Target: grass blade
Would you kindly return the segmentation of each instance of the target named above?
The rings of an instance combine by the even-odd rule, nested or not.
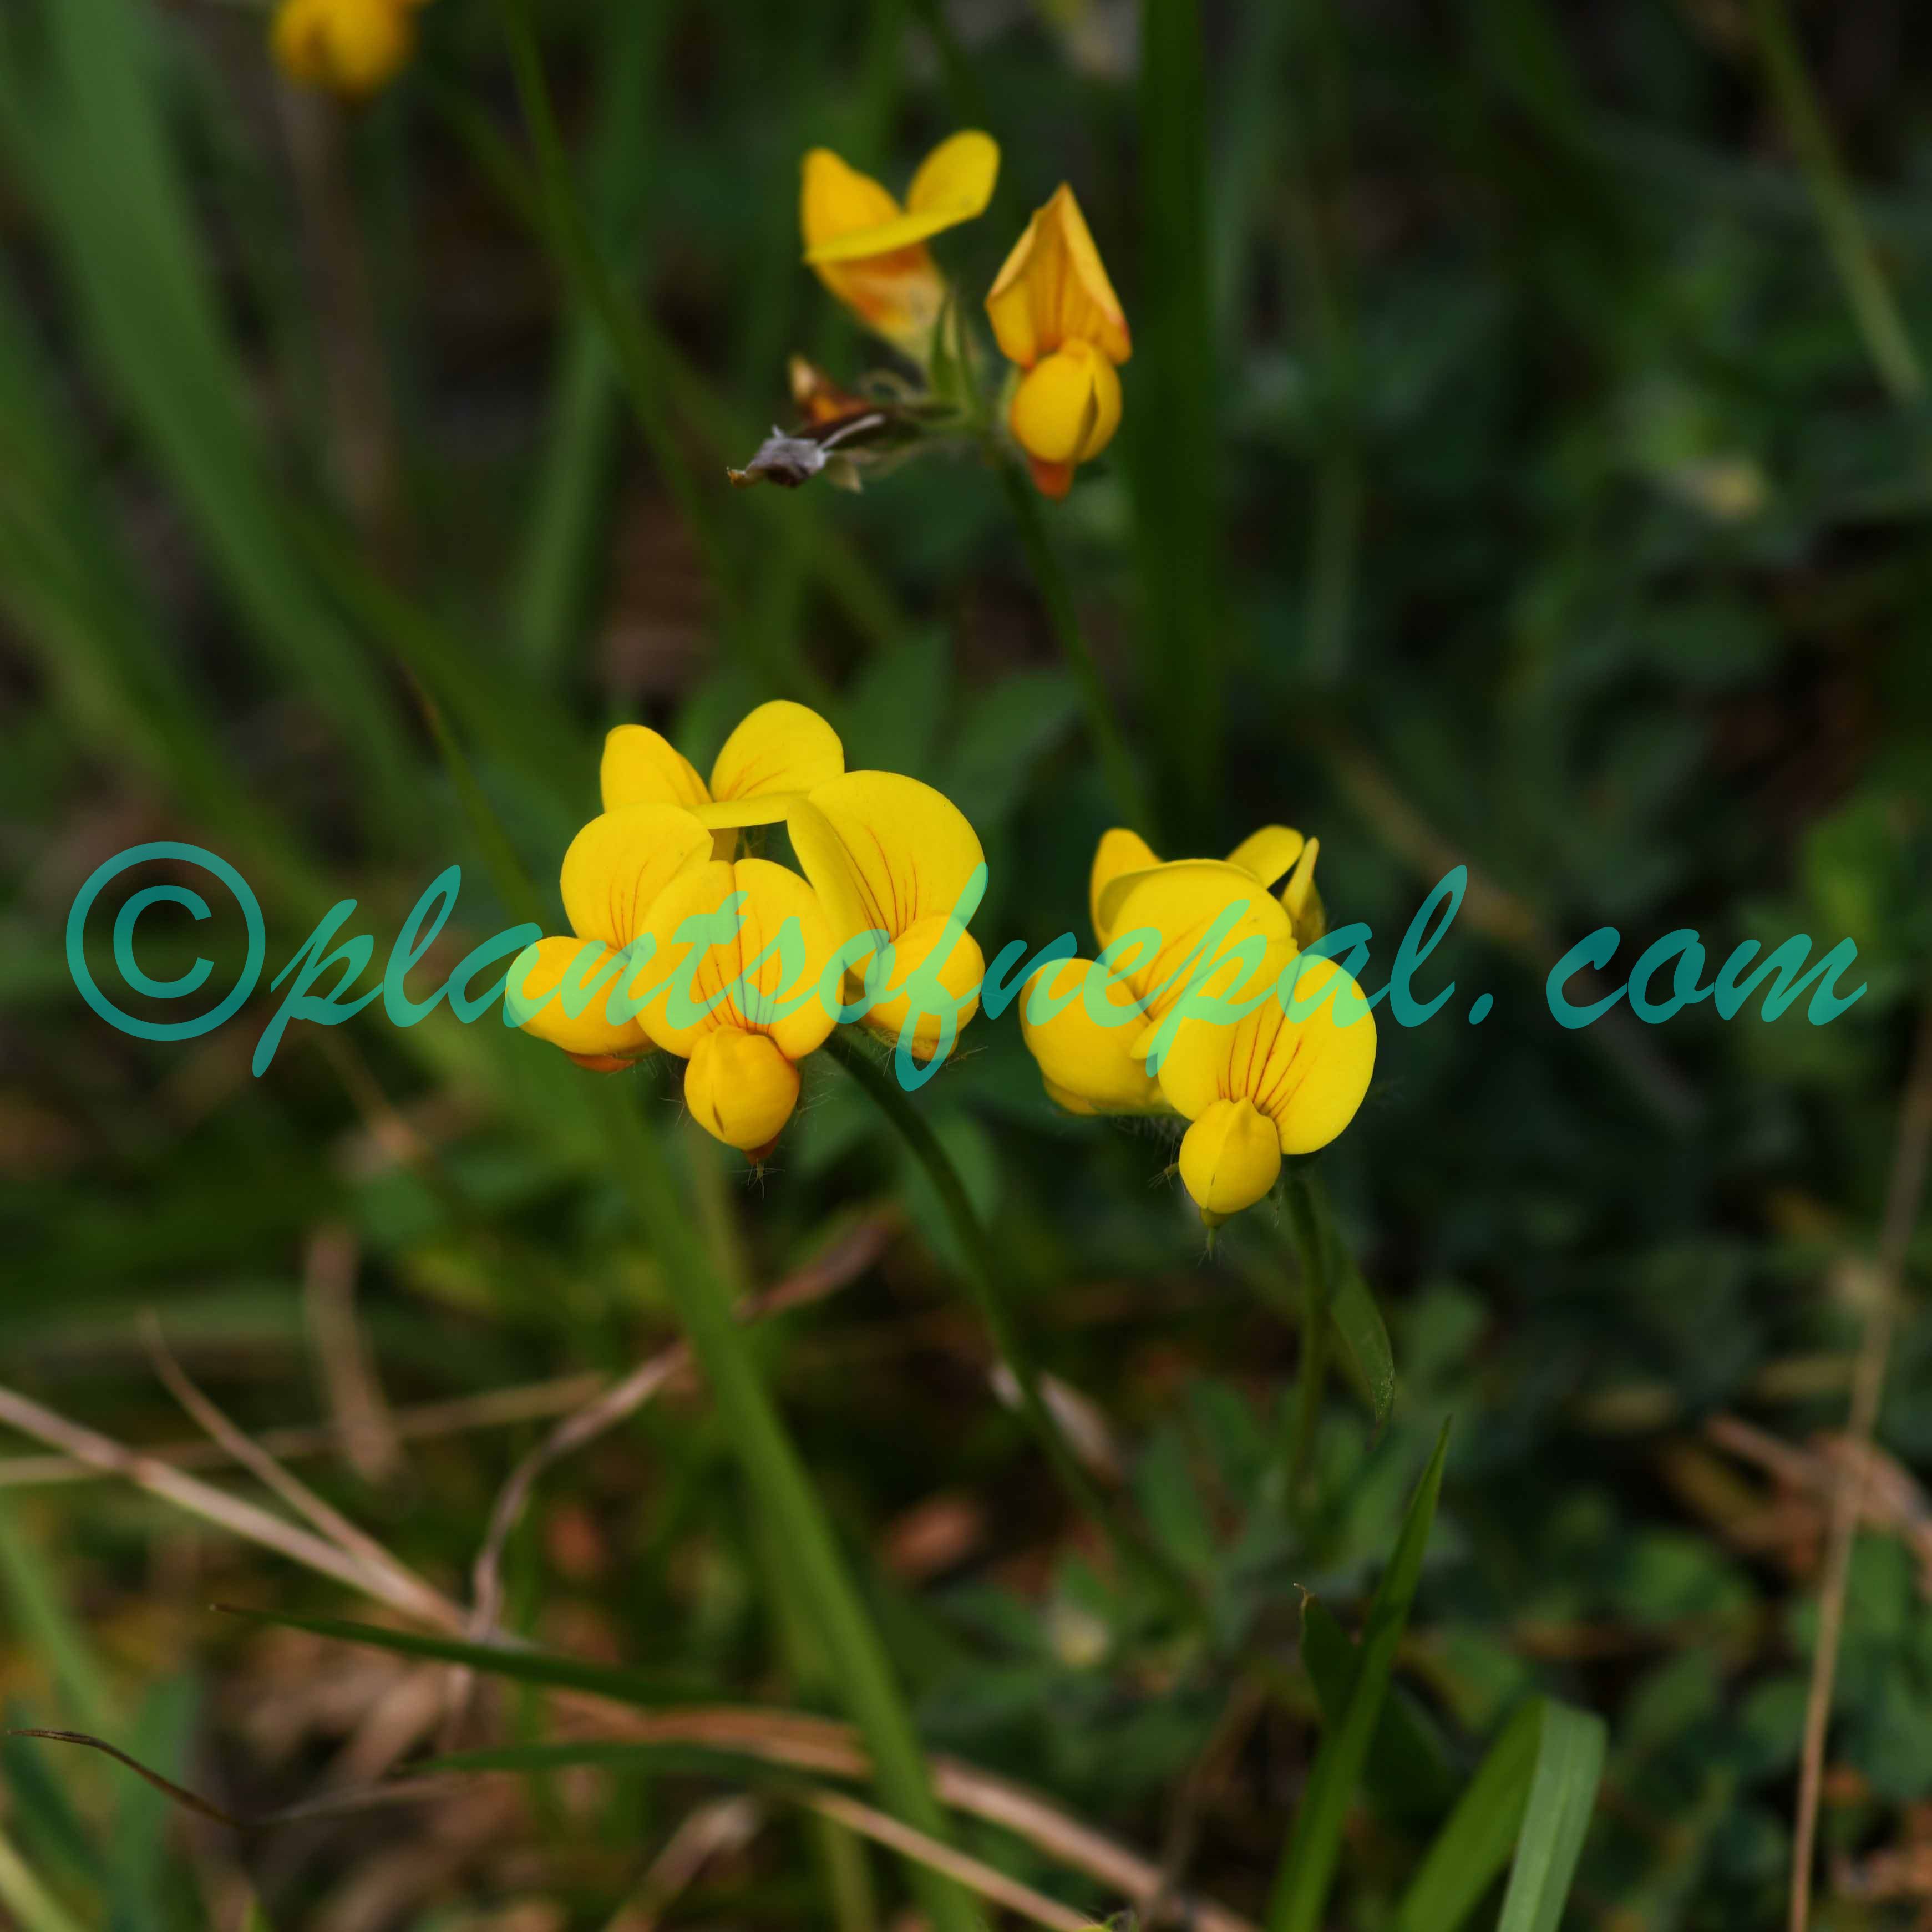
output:
[[[1526,1703],[1503,1730],[1437,1835],[1406,1892],[1395,1918],[1395,1932],[1455,1932],[1504,1868],[1519,1836],[1542,1734],[1545,1700]]]
[[[85,1722],[105,1728],[115,1720],[117,1702],[91,1646],[62,1600],[51,1566],[16,1527],[10,1513],[0,1510],[0,1582],[16,1627],[47,1658],[61,1690]]]
[[[1602,1760],[1604,1733],[1600,1720],[1550,1699],[1539,1696],[1520,1708],[1496,1741],[1410,1882],[1396,1912],[1394,1932],[1456,1932],[1514,1856],[1514,1862],[1499,1932],[1555,1932],[1592,1808]]]
[[[1134,379],[1127,409],[1128,458],[1133,484],[1144,603],[1145,691],[1150,716],[1159,719],[1166,740],[1160,802],[1162,830],[1187,850],[1215,830],[1222,777],[1226,626],[1220,620],[1222,604],[1214,343],[1210,302],[1205,87],[1199,0],[1142,0],[1139,104],[1143,184]]]
[[[221,1605],[223,1612],[264,1625],[297,1630],[323,1637],[410,1657],[459,1664],[477,1672],[544,1688],[580,1690],[646,1709],[687,1702],[703,1694],[706,1688],[690,1678],[592,1664],[540,1651],[476,1643],[354,1622]]]
[[[550,676],[561,664],[582,612],[592,568],[617,421],[617,373],[597,317],[580,303],[569,320],[557,364],[552,410],[511,599],[514,633],[527,667],[538,677]],[[673,9],[669,0],[606,0],[598,26],[598,96],[588,189],[596,239],[612,260],[634,263],[644,229],[643,206],[662,48]]]
[[[24,1932],[82,1932],[80,1925],[39,1880],[5,1836],[0,1834],[0,1905],[4,1905]]]
[[[1438,1732],[1414,1702],[1397,1686],[1392,1688],[1374,1730],[1365,1768],[1366,1783],[1383,1808],[1394,1816],[1434,1819],[1448,1810],[1458,1783]],[[1302,1657],[1328,1723],[1333,1726],[1343,1718],[1358,1661],[1358,1648],[1336,1618],[1316,1598],[1306,1598],[1303,1608]]]
[[[1556,1932],[1592,1813],[1605,1754],[1606,1730],[1600,1718],[1550,1701],[1546,1708],[1534,1774],[1497,1932]]]
[[[1363,1771],[1388,1692],[1398,1646],[1414,1595],[1438,1499],[1449,1440],[1447,1422],[1409,1508],[1386,1572],[1372,1600],[1346,1711],[1323,1738],[1279,1870],[1266,1922],[1269,1932],[1317,1932],[1339,1859],[1348,1806]]]
[[[19,52],[0,36],[0,131],[46,218],[95,357],[179,500],[244,625],[333,721],[346,753],[368,778],[372,825],[410,823],[407,744],[382,682],[352,638],[322,611],[273,513],[278,495],[248,405],[248,383],[224,332],[176,158],[163,124],[152,40],[157,16],[123,0],[62,0],[40,8],[44,58],[31,75]]]

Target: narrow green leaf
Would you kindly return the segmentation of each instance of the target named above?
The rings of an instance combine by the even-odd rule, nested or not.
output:
[[[452,1754],[435,1759],[423,1768],[432,1773],[516,1772],[541,1774],[581,1767],[713,1775],[740,1784],[767,1782],[790,1775],[767,1759],[748,1753],[682,1742],[658,1743],[586,1741],[508,1746]]]
[[[1148,710],[1162,741],[1161,812],[1165,835],[1186,846],[1212,815],[1222,782],[1226,631],[1221,610],[1221,474],[1208,250],[1208,108],[1200,0],[1142,0],[1138,101],[1142,192],[1138,232],[1139,287],[1133,296],[1136,388],[1124,439],[1133,489],[1142,585],[1143,663]]]
[[[1479,1768],[1434,1840],[1403,1896],[1395,1922],[1395,1932],[1456,1932],[1507,1864],[1520,1829],[1542,1733],[1546,1700],[1537,1699],[1520,1708],[1486,1754]]]
[[[244,621],[243,627],[333,718],[346,754],[368,775],[374,824],[410,823],[408,746],[374,663],[320,607],[274,514],[278,494],[249,402],[249,385],[226,332],[163,109],[157,36],[174,30],[162,14],[124,0],[61,0],[40,7],[44,58],[31,70],[0,36],[0,135],[45,218],[45,228],[73,290],[86,338]]]
[[[91,1645],[64,1604],[50,1566],[16,1525],[10,1512],[0,1508],[0,1583],[14,1627],[48,1659],[69,1709],[83,1723],[106,1729],[116,1720],[116,1701]]]
[[[1606,1729],[1600,1718],[1552,1702],[1546,1707],[1534,1772],[1497,1932],[1557,1932],[1593,1810],[1606,1748]]]
[[[23,1932],[82,1932],[82,1928],[28,1867],[7,1838],[0,1834],[0,1901]]]
[[[687,1676],[598,1665],[541,1652],[482,1645],[346,1621],[221,1606],[223,1612],[266,1625],[300,1630],[319,1636],[405,1655],[458,1664],[484,1673],[545,1688],[580,1690],[645,1708],[690,1702],[704,1694],[706,1689]]]
[[[1348,1807],[1363,1770],[1388,1689],[1396,1651],[1414,1599],[1438,1496],[1449,1440],[1449,1425],[1444,1422],[1433,1455],[1412,1501],[1387,1570],[1372,1600],[1346,1711],[1340,1724],[1330,1728],[1318,1753],[1276,1878],[1268,1917],[1268,1932],[1317,1932],[1339,1858]]]
[[[516,638],[532,674],[545,677],[560,666],[578,626],[593,571],[618,422],[616,370],[596,317],[580,304],[570,317],[558,356],[548,425],[510,602]],[[661,118],[654,112],[663,42],[674,10],[667,0],[605,0],[597,29],[598,100],[589,171],[593,228],[609,260],[634,266],[643,233],[650,137]]]
[[[291,518],[290,536],[356,620],[464,725],[478,744],[506,767],[518,772],[573,824],[590,796],[594,764],[591,748],[554,701],[504,664],[466,648],[438,619],[396,590],[316,518]]]
[[[1455,1798],[1458,1780],[1437,1726],[1399,1684],[1391,1688],[1372,1736],[1365,1770],[1367,1786],[1384,1809],[1396,1816],[1433,1818],[1445,1811]],[[1303,1604],[1302,1656],[1327,1721],[1332,1726],[1342,1720],[1352,1687],[1358,1659],[1357,1647],[1335,1616],[1312,1596]]]
[[[1499,1932],[1555,1932],[1593,1806],[1602,1761],[1604,1731],[1600,1720],[1550,1699],[1538,1697],[1522,1706],[1496,1739],[1410,1882],[1396,1912],[1394,1932],[1456,1932],[1514,1856]]]

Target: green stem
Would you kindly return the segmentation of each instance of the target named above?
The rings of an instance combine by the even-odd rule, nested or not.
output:
[[[762,1378],[746,1337],[735,1319],[728,1296],[677,1193],[662,1148],[615,1081],[600,1080],[596,1086],[614,1172],[651,1240],[680,1316],[724,1420],[728,1437],[765,1513],[788,1539],[790,1568],[850,1713],[866,1738],[878,1788],[886,1804],[907,1823],[945,1842],[950,1834],[930,1786],[923,1756],[885,1654],[845,1568],[820,1500]],[[982,1920],[968,1894],[952,1882],[916,1863],[909,1867],[911,1882],[938,1932],[980,1932]]]
[[[1058,642],[1078,686],[1089,729],[1113,795],[1130,827],[1148,835],[1155,830],[1147,796],[1115,719],[1094,657],[1080,622],[1069,584],[1052,547],[1036,493],[1018,466],[1004,454],[997,459],[1000,479],[1018,524],[1021,539]]]
[[[1820,106],[1784,0],[1750,0],[1750,15],[1770,88],[1804,169],[1828,252],[1872,362],[1893,400],[1905,405],[1918,402],[1925,392],[1924,375],[1898,306],[1876,257],[1830,130]]]
[[[1285,1492],[1292,1506],[1300,1493],[1313,1447],[1328,1367],[1329,1318],[1334,1285],[1324,1231],[1322,1207],[1317,1193],[1318,1184],[1305,1172],[1292,1167],[1287,1177],[1286,1200],[1301,1276],[1301,1340],[1296,1394],[1285,1460]]]
[[[942,1144],[890,1070],[846,1034],[835,1031],[825,1048],[891,1124],[932,1184],[966,1260],[968,1282],[998,1354],[1011,1370],[1018,1391],[1021,1411],[1072,1501],[1096,1524],[1122,1559],[1152,1580],[1192,1622],[1202,1614],[1198,1596],[1192,1581],[1118,1511],[1096,1485],[1040,1394],[1040,1370],[1007,1304],[1000,1285],[1014,1272],[1001,1256]]]
[[[1226,471],[1220,446],[1220,377],[1209,286],[1208,105],[1202,0],[1141,0],[1138,107],[1139,190],[1136,244],[1141,293],[1134,314],[1134,394],[1121,437],[1134,502],[1144,689],[1162,752],[1159,797],[1168,833],[1203,850],[1220,815],[1225,778],[1226,684],[1231,646],[1222,509]]]

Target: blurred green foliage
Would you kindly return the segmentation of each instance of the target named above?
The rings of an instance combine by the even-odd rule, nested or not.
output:
[[[178,1048],[110,1032],[81,1006],[63,952],[66,909],[96,863],[147,838],[198,841],[255,885],[278,968],[331,902],[386,942],[429,879],[463,865],[465,945],[515,916],[520,865],[554,915],[556,861],[593,808],[601,730],[662,724],[701,764],[751,703],[820,705],[855,764],[908,770],[947,790],[986,845],[992,886],[979,923],[1036,945],[1072,927],[1108,795],[995,478],[967,462],[910,468],[859,496],[723,488],[782,410],[794,349],[848,379],[872,354],[799,265],[796,164],[822,140],[887,178],[968,120],[1004,152],[992,212],[938,251],[970,299],[1030,208],[1073,181],[1138,333],[1120,447],[1048,515],[1175,852],[1282,820],[1318,834],[1331,914],[1394,943],[1437,874],[1466,858],[1489,886],[1430,962],[1432,1024],[1387,1028],[1360,1118],[1322,1158],[1393,1345],[1397,1386],[1380,1428],[1338,1376],[1316,1435],[1311,1494],[1292,1508],[1277,1480],[1300,1303],[1272,1207],[1226,1228],[1210,1257],[1154,1130],[1071,1120],[1046,1102],[1015,1026],[982,1020],[919,1100],[1015,1266],[1043,1365],[1099,1408],[1125,1494],[1208,1607],[1203,1626],[1109,1567],[990,1390],[939,1204],[850,1084],[821,1060],[778,1157],[749,1179],[708,1142],[676,1142],[704,1238],[728,1280],[776,1281],[882,1205],[900,1219],[884,1258],[840,1296],[758,1332],[757,1344],[934,1745],[1023,1780],[1103,1828],[1170,1857],[1189,1888],[1256,1917],[1354,1672],[1368,1610],[1442,1420],[1443,1490],[1328,1922],[1361,1930],[1430,1919],[1406,1892],[1459,1788],[1496,1800],[1450,1842],[1476,1923],[1544,1924],[1498,1876],[1525,1804],[1557,1817],[1594,1712],[1609,1726],[1570,1924],[1700,1929],[1780,1924],[1821,1522],[1818,1497],[1711,1436],[1742,1417],[1808,1466],[1841,1421],[1914,1010],[1932,956],[1931,422],[1875,369],[1732,0],[556,0],[543,50],[616,343],[532,200],[534,173],[496,8],[435,0],[411,73],[357,114],[278,87],[263,16],[222,0],[17,0],[0,16],[0,1381],[140,1444],[191,1435],[152,1376],[134,1323],[142,1308],[247,1426],[331,1414],[317,1231],[348,1232],[367,1352],[404,1414],[583,1372],[620,1373],[675,1333],[657,1262],[632,1221],[578,1072],[494,1025],[292,1032],[269,1077],[250,1078],[266,994],[219,1034]],[[0,1696],[18,1719],[110,1732],[165,1773],[259,1810],[386,1768],[389,1661],[211,1618],[212,1598],[360,1617],[345,1592],[106,1484],[0,1490]],[[604,1925],[695,1800],[731,1780],[686,1764],[532,1779],[520,1809],[451,1816],[448,1857],[411,1864],[414,1827],[366,1813],[238,1848],[110,1769],[13,1742],[0,1755],[0,1854],[12,1846],[76,1926],[562,1929]],[[838,1710],[716,1418],[682,1395],[546,1478],[511,1540],[510,1617],[547,1646],[674,1672],[690,1695]],[[1824,1811],[1824,1910],[1846,1927],[1913,1922],[1932,1793],[1924,1499],[1901,1472],[1859,1544]],[[1922,342],[1932,311],[1932,22],[1895,0],[1798,10],[1804,52],[1880,272]],[[1624,935],[1618,967],[1679,925],[1729,947],[1849,936],[1869,990],[1830,1027],[1705,1008],[1566,1033],[1544,1005],[1556,953],[1602,923]],[[398,1466],[304,1462],[318,1485],[411,1564],[458,1594],[529,1422],[412,1438]],[[848,1844],[784,1814],[674,1910],[689,1923],[869,1923]],[[1932,1325],[1908,1306],[1880,1439],[1908,1466],[1932,1456]],[[1052,1895],[1101,1912],[1119,1902],[1010,1834],[968,1822],[962,1843]],[[142,958],[238,956],[238,935],[143,927]]]

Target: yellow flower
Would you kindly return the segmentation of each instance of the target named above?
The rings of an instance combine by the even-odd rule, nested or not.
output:
[[[990,201],[1000,160],[998,145],[984,133],[966,130],[949,138],[927,156],[912,179],[904,208],[878,182],[853,169],[828,148],[813,148],[803,160],[800,210],[805,258],[831,292],[868,326],[922,364],[928,358],[933,332],[945,307],[947,288],[925,243],[932,236],[978,216]]]
[[[653,1043],[634,1017],[614,1022],[608,1016],[612,994],[628,994],[654,976],[650,966],[628,970],[620,952],[644,935],[651,907],[673,880],[704,864],[711,856],[712,836],[694,815],[674,805],[655,802],[622,806],[590,822],[573,841],[563,860],[560,891],[574,938],[546,937],[526,949],[513,962],[506,984],[512,1012],[524,1030],[556,1046],[592,1070],[614,1071],[650,1052]]]
[[[794,850],[830,916],[837,941],[848,945],[848,993],[854,1006],[875,950],[858,944],[868,932],[883,932],[891,949],[891,964],[862,1022],[881,1038],[897,1042],[916,1002],[910,1051],[920,1060],[950,1050],[956,1031],[976,1014],[985,965],[981,949],[964,927],[983,890],[983,848],[968,820],[940,792],[911,778],[882,772],[858,772],[819,785],[792,808],[787,820]]]
[[[422,0],[283,0],[271,30],[274,56],[291,79],[307,85],[328,88],[352,99],[362,99],[384,87],[408,62],[415,44],[414,9]]]
[[[1310,1152],[1338,1136],[1358,1108],[1373,1070],[1375,1027],[1352,977],[1324,957],[1300,958],[1299,943],[1317,938],[1322,915],[1312,880],[1317,843],[1288,827],[1267,826],[1243,842],[1227,860],[1162,862],[1137,834],[1115,829],[1100,840],[1090,878],[1090,908],[1101,958],[1060,961],[1034,974],[1020,999],[1022,1034],[1052,1099],[1071,1112],[1169,1114],[1190,1121],[1179,1159],[1182,1180],[1210,1226],[1264,1197],[1275,1184],[1283,1154]]]
[[[775,700],[751,712],[725,742],[706,780],[656,731],[638,725],[620,726],[608,736],[601,772],[604,812],[578,834],[564,860],[562,892],[574,938],[544,938],[519,956],[509,975],[512,1018],[594,1070],[615,1070],[658,1047],[686,1059],[686,1096],[694,1116],[718,1138],[760,1158],[793,1112],[800,1085],[796,1064],[822,1043],[838,1019],[878,997],[865,1022],[893,1041],[911,1018],[910,1051],[926,1060],[944,1052],[976,1010],[984,958],[965,927],[983,887],[983,852],[964,814],[933,788],[894,773],[844,771],[843,747],[830,724],[805,706]],[[740,830],[785,821],[806,878],[764,859],[735,859]],[[876,959],[878,933],[892,948],[890,970]],[[620,956],[635,941],[642,957]]]
[[[770,1149],[794,1110],[801,1084],[796,1064],[824,1042],[836,1018],[820,988],[836,946],[830,925],[812,887],[782,865],[752,858],[734,862],[715,860],[679,875],[655,898],[645,925],[656,943],[659,988],[640,1016],[652,1041],[687,1060],[684,1094],[694,1118],[717,1138],[760,1160]],[[734,894],[742,896],[730,937],[701,944],[704,934],[680,940],[680,928],[721,912]]]
[[[1120,422],[1123,396],[1116,366],[1130,359],[1132,344],[1124,315],[1071,188],[1064,184],[1033,218],[999,272],[986,304],[1000,350],[1024,372],[1012,394],[1008,422],[1042,492],[1056,499],[1068,494],[1076,465],[1098,454],[1111,441]]]

